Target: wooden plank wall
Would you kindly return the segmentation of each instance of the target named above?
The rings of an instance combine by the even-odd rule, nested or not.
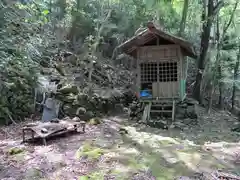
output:
[[[138,48],[137,53],[137,75],[138,73],[137,81],[137,85],[139,88],[138,90],[140,91],[140,85],[141,81],[140,76],[140,64],[142,63],[155,62],[177,62],[178,64],[178,81],[174,82],[159,82],[159,86],[157,86],[157,83],[153,83],[153,94],[158,94],[160,98],[171,98],[173,97],[178,98],[183,93],[180,93],[180,82],[184,77],[182,76],[185,76],[183,71],[182,54],[180,47],[176,45],[162,45],[158,46],[146,46]]]

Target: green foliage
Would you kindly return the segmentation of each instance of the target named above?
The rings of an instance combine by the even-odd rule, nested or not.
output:
[[[28,115],[32,111],[33,93],[33,89],[37,84],[37,78],[36,73],[37,69],[37,65],[28,53],[25,45],[28,43],[34,30],[33,26],[29,28],[28,25],[23,18],[19,17],[23,10],[16,5],[12,7],[6,7],[2,5],[1,10],[5,16],[4,20],[1,22],[5,25],[0,29],[0,35],[1,39],[0,50],[1,57],[0,64],[0,73],[1,77],[0,84],[1,93],[0,102],[0,123],[7,122],[12,119],[18,119]],[[2,28],[5,26],[6,28]]]
[[[220,77],[218,73],[217,75],[217,81],[226,83],[227,85],[231,87],[234,80],[233,79],[233,75],[235,63],[237,60],[238,48],[239,40],[239,36],[238,32],[237,27],[239,23],[237,19],[238,19],[238,13],[237,9],[235,12],[234,8],[236,5],[236,1],[229,1],[229,3],[225,6],[221,10],[219,13],[219,18],[220,24],[219,22],[220,30],[220,41],[219,39],[221,46],[220,54],[221,64],[220,62],[221,70],[221,75]],[[239,82],[237,81],[235,85],[240,86]]]
[[[0,47],[0,77],[1,75],[0,84],[1,95],[0,100],[0,123],[8,123],[11,121],[16,121],[28,116],[33,113],[34,93],[34,88],[38,86],[38,77],[41,67],[39,63],[41,62],[43,57],[52,56],[50,55],[56,52],[51,52],[51,50],[57,50],[55,45],[59,43],[55,41],[57,39],[54,34],[50,33],[51,28],[46,28],[50,23],[52,24],[50,16],[52,11],[48,8],[48,4],[40,3],[33,3],[22,4],[17,2],[6,5],[0,3],[0,13],[3,18],[0,19],[0,36],[1,40]],[[50,51],[47,56],[45,55]]]

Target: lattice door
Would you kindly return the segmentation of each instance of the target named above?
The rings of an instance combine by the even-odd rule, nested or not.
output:
[[[141,63],[140,66],[140,74],[141,90],[148,90],[151,95],[152,93],[152,97],[157,97],[157,94],[153,92],[156,92],[154,91],[153,90],[153,83],[158,81],[158,63],[154,62],[150,62],[148,63]]]
[[[158,85],[159,89],[158,91],[159,97],[163,97],[167,98],[176,97],[178,96],[179,88],[179,69],[178,62],[176,61],[171,61],[167,62],[159,62]]]
[[[157,79],[158,75],[157,77],[158,71],[157,72],[158,68],[158,64],[156,63],[142,63],[141,65],[140,63],[141,77],[141,82],[144,83],[153,82],[157,82]]]
[[[169,62],[170,61],[167,61],[163,62],[155,62],[141,63],[140,66],[140,72],[141,78],[140,76],[141,86],[142,84],[141,90],[146,89],[150,90],[153,97],[163,97],[168,98],[173,97],[178,95],[179,87],[178,78],[179,80],[179,70],[178,63],[177,61],[173,61]]]
[[[160,62],[159,65],[159,82],[173,82],[178,81],[178,77],[177,62]]]

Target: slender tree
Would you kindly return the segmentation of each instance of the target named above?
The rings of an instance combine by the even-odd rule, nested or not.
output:
[[[182,17],[180,25],[179,34],[179,36],[182,36],[184,32],[186,23],[188,10],[189,0],[184,0],[184,4],[182,12]]]
[[[209,0],[207,3],[207,0],[203,0],[203,7],[202,20],[203,24],[202,27],[201,42],[200,53],[198,61],[198,69],[196,77],[196,82],[194,86],[194,90],[193,95],[194,96],[196,100],[198,100],[201,105],[202,103],[202,98],[201,87],[203,76],[203,74],[205,67],[208,49],[209,47],[209,42],[211,29],[213,22],[214,18],[219,11],[223,6],[224,5],[223,1],[219,1],[214,7],[214,3],[213,0]],[[206,7],[207,5],[207,9]]]

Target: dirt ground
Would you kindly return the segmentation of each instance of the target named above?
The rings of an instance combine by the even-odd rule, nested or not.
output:
[[[198,120],[198,124],[186,126],[182,130],[178,129],[163,130],[144,126],[131,122],[125,117],[116,116],[104,118],[102,123],[98,125],[87,125],[86,133],[72,134],[65,137],[59,137],[48,141],[48,145],[44,146],[40,144],[35,145],[21,144],[21,132],[20,125],[16,126],[2,127],[0,133],[0,180],[7,180],[83,180],[87,179],[98,180],[110,179],[115,180],[131,179],[140,180],[171,180],[179,176],[191,176],[197,173],[209,173],[215,170],[222,170],[236,174],[240,174],[240,134],[234,133],[230,131],[230,127],[237,120],[232,116],[225,112],[212,112],[210,116],[202,112]],[[127,132],[120,131],[123,127]]]

